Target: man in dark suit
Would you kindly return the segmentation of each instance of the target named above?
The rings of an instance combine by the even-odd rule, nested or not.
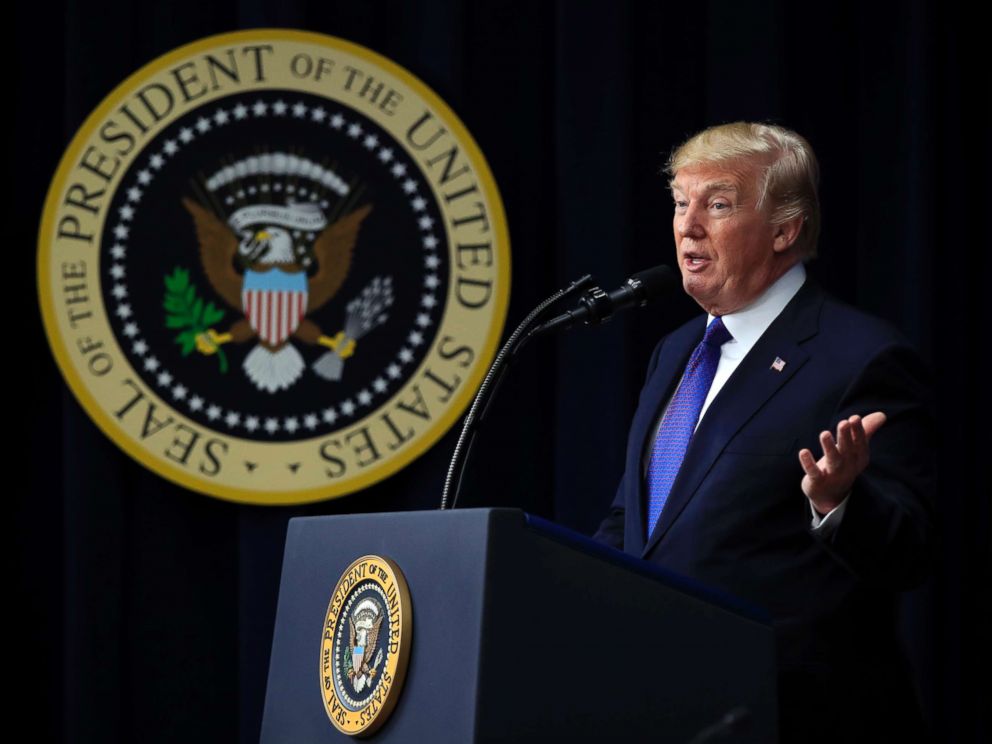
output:
[[[806,277],[803,263],[814,255],[819,230],[818,167],[810,145],[794,132],[775,126],[739,123],[704,130],[677,149],[669,162],[677,258],[685,289],[707,313],[661,339],[654,351],[628,440],[625,471],[610,513],[596,534],[600,541],[763,606],[772,616],[778,640],[781,741],[891,741],[922,736],[919,709],[895,637],[896,592],[918,585],[927,573],[934,542],[935,438],[927,370],[914,350],[887,324],[830,298]]]

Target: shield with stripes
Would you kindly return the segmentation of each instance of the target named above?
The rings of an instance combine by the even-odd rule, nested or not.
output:
[[[243,309],[252,327],[263,341],[272,346],[279,346],[295,331],[306,314],[308,290],[307,276],[305,271],[290,273],[277,268],[272,268],[267,271],[245,270],[242,292]]]

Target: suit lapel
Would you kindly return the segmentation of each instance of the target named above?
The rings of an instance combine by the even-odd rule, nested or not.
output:
[[[824,297],[808,277],[804,285],[744,358],[712,402],[691,441],[656,528],[645,544],[642,557],[658,544],[696,493],[700,484],[728,443],[741,429],[807,361],[808,355],[798,343],[816,334],[819,312]],[[772,364],[777,358],[786,361],[782,370],[773,369]],[[643,526],[643,505],[641,520]]]

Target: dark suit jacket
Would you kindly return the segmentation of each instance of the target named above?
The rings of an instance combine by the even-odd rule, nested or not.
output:
[[[890,326],[826,295],[809,279],[750,351],[710,405],[691,442],[654,534],[645,539],[645,487],[641,464],[653,426],[679,381],[690,353],[703,337],[706,317],[696,318],[662,339],[654,350],[628,439],[625,471],[610,513],[595,536],[601,541],[764,607],[774,619],[779,648],[782,741],[891,740],[899,732],[920,734],[918,707],[896,643],[894,619],[896,592],[920,584],[930,563],[934,542],[935,428],[930,402],[929,375],[919,357]],[[853,414],[865,415],[880,409],[889,419],[871,440],[871,461],[854,485],[842,523],[830,540],[812,535],[809,503],[802,491],[798,451],[806,446],[820,458],[819,433]],[[771,368],[776,356],[786,362],[781,372]]]

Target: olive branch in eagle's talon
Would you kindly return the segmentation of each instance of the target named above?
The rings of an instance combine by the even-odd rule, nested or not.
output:
[[[176,267],[172,273],[164,277],[166,291],[163,302],[163,306],[167,313],[165,321],[167,328],[182,329],[173,341],[182,346],[182,356],[188,356],[196,347],[201,353],[208,354],[216,353],[219,361],[221,374],[228,372],[228,362],[220,345],[225,339],[210,328],[222,319],[226,313],[211,302],[204,303],[197,295],[195,286],[190,283],[188,270]]]

